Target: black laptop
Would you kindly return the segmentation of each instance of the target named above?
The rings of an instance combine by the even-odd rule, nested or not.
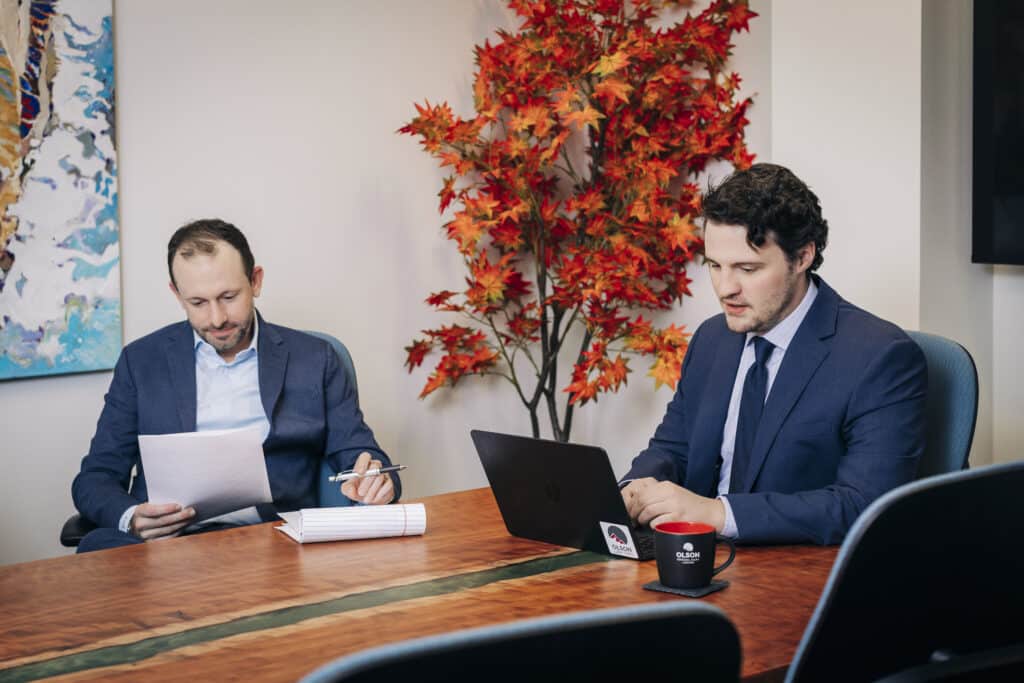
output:
[[[646,560],[654,557],[653,531],[646,527],[636,527],[631,524],[607,455],[602,448],[477,430],[471,430],[471,436],[509,533],[515,536],[603,553]]]

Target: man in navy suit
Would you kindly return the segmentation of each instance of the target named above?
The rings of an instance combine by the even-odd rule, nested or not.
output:
[[[126,346],[119,358],[91,446],[73,483],[72,496],[80,513],[100,527],[84,536],[78,550],[82,552],[174,536],[187,532],[273,520],[278,512],[317,506],[318,473],[325,457],[335,470],[353,469],[359,472],[391,464],[362,418],[354,386],[350,386],[335,350],[321,339],[264,321],[253,305],[262,287],[263,269],[256,264],[246,239],[237,228],[218,219],[196,221],[177,230],[167,246],[171,289],[186,313],[187,321],[165,327]],[[138,436],[242,427],[260,428],[273,503],[229,513],[201,526],[194,524],[195,509],[174,503],[150,504],[139,454]],[[356,502],[383,505],[398,499],[401,484],[395,474],[348,480],[341,491]],[[138,470],[129,487],[133,466]]]
[[[632,518],[645,525],[680,519],[709,523],[721,533],[746,543],[839,543],[864,507],[885,492],[912,479],[925,444],[924,417],[926,366],[922,352],[901,329],[846,302],[814,272],[822,262],[828,227],[815,194],[789,170],[772,164],[758,164],[734,174],[706,195],[703,206],[705,259],[724,312],[704,322],[691,339],[676,393],[647,448],[635,458],[621,491]]]

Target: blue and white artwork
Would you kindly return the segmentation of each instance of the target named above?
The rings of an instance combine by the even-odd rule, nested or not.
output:
[[[117,174],[114,134],[114,89],[112,0],[0,0],[0,380],[113,368],[122,342]]]

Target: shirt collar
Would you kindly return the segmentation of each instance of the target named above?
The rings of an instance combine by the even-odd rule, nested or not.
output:
[[[790,314],[762,336],[775,346],[782,349],[783,354],[788,347],[812,305],[818,293],[818,288],[813,279],[809,277],[809,286],[799,305]],[[748,333],[746,339],[747,344],[756,335]]]
[[[194,349],[197,357],[217,358],[222,363],[226,364],[214,348],[199,335],[193,327]],[[258,349],[259,323],[259,315],[253,315],[253,335],[250,344],[236,355],[235,358],[230,365],[256,354]]]

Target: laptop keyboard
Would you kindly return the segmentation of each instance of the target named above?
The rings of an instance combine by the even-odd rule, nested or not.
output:
[[[634,540],[639,558],[641,560],[647,560],[655,558],[654,532],[648,526],[631,526],[630,530]]]

